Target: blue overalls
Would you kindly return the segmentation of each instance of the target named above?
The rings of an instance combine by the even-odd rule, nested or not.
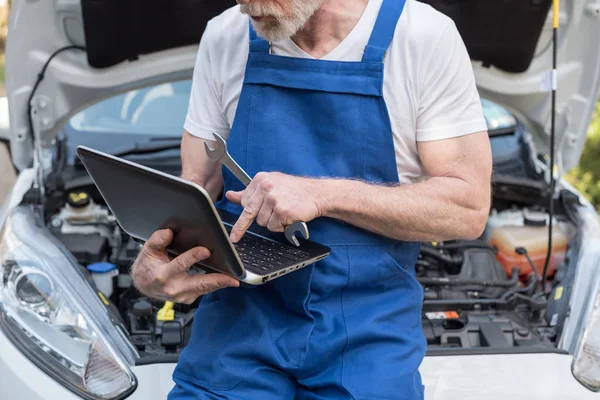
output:
[[[415,278],[414,265],[419,253],[419,244],[392,240],[332,219],[322,218],[308,223],[311,239],[332,247],[332,254],[322,261],[261,286],[225,289],[204,297],[196,313],[190,343],[184,350],[174,373],[175,386],[169,399],[422,399],[423,389],[418,369],[427,348],[421,326],[422,288]],[[398,178],[391,124],[383,97],[384,58],[404,6],[404,0],[384,0],[362,62],[340,62],[284,57],[269,54],[270,46],[250,28],[250,50],[242,92],[228,144],[231,155],[252,176],[261,171],[278,171],[293,175],[358,179],[376,183],[396,183]],[[239,181],[224,168],[225,190],[244,190]],[[223,199],[217,206],[238,214],[243,210]]]

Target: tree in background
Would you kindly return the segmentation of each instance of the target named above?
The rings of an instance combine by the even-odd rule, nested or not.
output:
[[[588,138],[579,165],[571,170],[566,176],[567,181],[574,185],[580,192],[586,196],[591,203],[595,206],[597,210],[600,210],[600,101],[596,107],[593,119],[588,131]]]
[[[5,40],[8,28],[8,18],[10,7],[10,6],[12,2],[11,0],[0,0],[0,38],[1,36]]]
[[[12,1],[0,0],[0,52],[4,53],[6,37],[8,30],[8,19],[10,8]]]

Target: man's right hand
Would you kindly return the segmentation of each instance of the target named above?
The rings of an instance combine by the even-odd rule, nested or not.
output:
[[[230,276],[218,273],[192,276],[187,273],[188,269],[195,264],[210,257],[210,251],[203,247],[196,247],[170,260],[166,249],[173,239],[173,233],[169,230],[162,230],[154,233],[144,246],[133,265],[131,273],[135,286],[145,295],[149,297],[186,304],[191,304],[200,296],[227,287],[239,287],[239,282]]]

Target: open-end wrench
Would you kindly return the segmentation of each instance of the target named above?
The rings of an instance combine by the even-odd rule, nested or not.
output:
[[[229,169],[237,178],[239,180],[247,187],[251,183],[251,179],[248,174],[244,171],[230,155],[228,152],[226,141],[219,135],[213,132],[216,142],[216,147],[213,149],[205,140],[205,149],[208,156],[211,160],[219,162]]]
[[[251,183],[251,179],[248,174],[244,171],[230,155],[227,150],[227,145],[225,140],[219,135],[213,132],[216,142],[216,147],[213,148],[205,141],[205,149],[208,156],[211,160],[220,162],[232,172],[246,187]],[[295,234],[298,233],[305,239],[309,239],[309,233],[308,228],[305,222],[295,222],[285,228],[285,237],[290,243],[298,247],[300,244]]]

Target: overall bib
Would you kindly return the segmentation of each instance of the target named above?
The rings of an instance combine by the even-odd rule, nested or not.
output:
[[[169,399],[423,399],[423,388],[418,370],[426,349],[421,323],[423,292],[415,277],[414,265],[419,253],[419,244],[392,240],[332,219],[321,218],[308,223],[311,239],[331,247],[332,254],[322,261],[261,286],[224,289],[204,297],[196,313],[190,342],[182,354],[174,374],[175,386]],[[357,179],[375,183],[398,183],[398,177],[391,124],[383,95],[384,58],[404,6],[404,0],[384,0],[361,62],[341,62],[294,58],[271,55],[269,43],[261,39],[250,26],[250,50],[243,87],[228,145],[232,157],[252,176],[261,171],[277,171],[292,175]],[[225,190],[243,190],[241,183],[224,168]],[[217,206],[240,215],[242,208],[223,199]]]

